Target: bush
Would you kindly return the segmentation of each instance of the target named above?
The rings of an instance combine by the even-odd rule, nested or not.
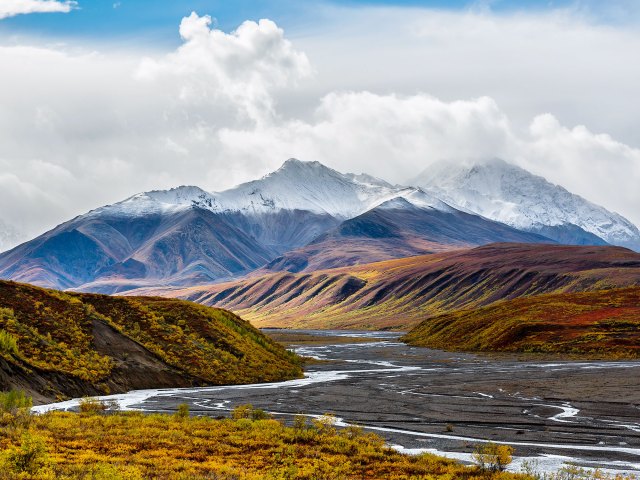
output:
[[[14,414],[21,409],[31,409],[32,405],[32,401],[31,397],[27,396],[23,390],[12,390],[8,392],[0,392],[0,412]]]
[[[180,418],[188,418],[190,415],[189,405],[186,403],[183,403],[179,404],[175,415]]]
[[[0,426],[5,427],[8,434],[13,437],[17,436],[24,428],[28,428],[31,423],[32,417],[31,413],[32,401],[31,397],[27,396],[23,391],[17,390],[13,390],[8,392],[0,392]]]
[[[94,415],[101,414],[108,410],[109,406],[105,403],[95,398],[89,397],[85,397],[80,400],[79,405],[79,409],[81,413],[89,415]]]
[[[506,468],[512,461],[513,448],[508,445],[500,445],[489,442],[490,443],[481,444],[476,447],[473,454],[473,458],[482,470],[490,471],[493,472],[504,471]]]
[[[263,420],[271,418],[271,415],[261,409],[255,409],[250,403],[245,405],[240,405],[234,408],[232,412],[232,418],[235,420],[243,419],[258,420]]]
[[[19,352],[16,339],[13,335],[8,332],[4,330],[0,330],[0,353],[17,356]]]
[[[40,437],[27,432],[23,434],[20,447],[15,447],[6,453],[6,467],[16,473],[26,473],[34,475],[45,466],[48,458],[44,440]]]

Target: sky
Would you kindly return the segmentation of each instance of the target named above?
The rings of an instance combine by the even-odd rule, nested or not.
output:
[[[498,157],[521,166],[640,224],[640,107],[640,4],[637,0],[475,1],[453,0],[290,1],[136,0],[0,0],[0,250],[43,232],[75,216],[142,191],[193,184],[214,192],[265,175],[291,157],[319,161],[342,172],[369,173],[403,185],[437,161],[466,162]]]

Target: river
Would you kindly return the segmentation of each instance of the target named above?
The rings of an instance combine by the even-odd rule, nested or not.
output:
[[[358,424],[381,435],[395,448],[409,453],[430,452],[469,462],[476,443],[487,441],[510,444],[514,447],[516,460],[510,469],[519,471],[524,461],[535,462],[539,471],[553,471],[568,463],[615,472],[640,474],[640,361],[544,361],[503,356],[486,356],[446,352],[403,345],[396,332],[290,331],[296,337],[313,339],[290,345],[300,354],[320,360],[307,366],[305,379],[266,384],[179,389],[145,390],[99,398],[117,401],[122,409],[138,409],[151,412],[173,412],[180,403],[189,403],[192,414],[217,416],[226,415],[236,406],[249,403],[286,420],[299,413],[314,416],[330,413],[336,416],[338,425]],[[58,409],[72,409],[78,405],[78,399],[34,408],[36,412]]]

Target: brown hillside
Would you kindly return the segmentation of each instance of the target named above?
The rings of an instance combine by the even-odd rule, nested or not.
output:
[[[307,273],[277,273],[235,282],[181,289],[151,289],[143,292],[165,296],[184,298],[208,305],[223,307],[234,311],[258,326],[330,328],[386,328],[407,329],[430,316],[459,309],[479,307],[501,300],[557,292],[593,291],[640,284],[640,254],[621,247],[544,245],[536,244],[493,244],[468,250],[412,257],[362,265]]]
[[[167,298],[113,297],[101,295],[71,294],[0,280],[0,390],[23,388],[40,401],[65,397],[123,392],[133,389],[216,384],[250,383],[294,378],[302,374],[296,357],[258,331],[247,322],[228,311]]]
[[[640,287],[580,293],[543,295],[500,302],[483,308],[459,311],[437,316],[424,321],[402,338],[411,345],[453,350],[564,353],[598,355],[611,358],[640,358]]]

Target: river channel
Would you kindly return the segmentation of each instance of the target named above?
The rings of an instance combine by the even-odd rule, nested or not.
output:
[[[330,413],[336,416],[338,425],[357,424],[382,436],[393,447],[409,453],[431,452],[469,462],[476,444],[486,441],[511,444],[514,448],[516,460],[510,469],[518,470],[524,461],[534,461],[540,471],[556,470],[568,462],[589,468],[603,468],[608,471],[640,474],[640,361],[555,361],[454,353],[407,346],[398,340],[400,334],[394,332],[306,331],[288,332],[314,341],[289,342],[298,354],[319,360],[307,366],[305,379],[267,384],[181,389],[144,390],[102,398],[116,400],[122,408],[158,412],[172,412],[182,403],[189,403],[192,414],[216,416],[228,415],[235,406],[249,403],[287,421],[295,414],[314,416]],[[72,401],[35,407],[36,411],[74,408],[78,402]]]

